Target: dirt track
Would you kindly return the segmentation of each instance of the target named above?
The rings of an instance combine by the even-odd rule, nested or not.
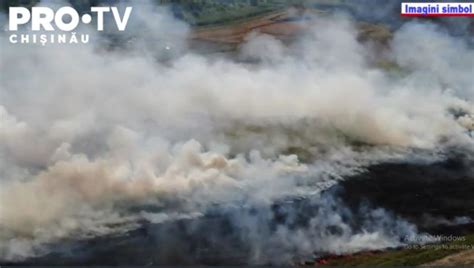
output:
[[[290,43],[296,39],[311,28],[317,26],[314,22],[314,18],[327,15],[326,12],[314,9],[293,9],[278,11],[230,24],[206,27],[194,29],[189,39],[190,47],[202,53],[229,52],[233,52],[237,50],[240,45],[248,39],[249,34],[255,32],[270,35],[286,43]],[[359,33],[359,41],[363,42],[370,41],[381,46],[374,47],[374,49],[383,48],[387,47],[388,41],[392,39],[392,34],[388,28],[382,25],[361,22],[356,25]]]
[[[463,251],[462,252],[448,256],[439,260],[422,265],[423,266],[433,267],[434,266],[459,266],[474,265],[474,249]]]
[[[300,23],[291,20],[291,18],[302,15],[303,10],[286,10],[284,11],[280,11],[261,16],[239,23],[228,25],[210,27],[196,30],[192,35],[190,39],[194,40],[232,44],[238,44],[244,41],[248,34],[253,31],[284,37],[294,36],[303,30],[304,26]]]

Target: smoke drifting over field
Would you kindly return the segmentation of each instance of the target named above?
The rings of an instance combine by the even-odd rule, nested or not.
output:
[[[10,45],[4,32],[1,36],[0,140],[0,260],[18,260],[47,253],[55,243],[71,239],[84,239],[133,230],[144,222],[156,223],[186,218],[198,218],[213,210],[227,211],[234,207],[255,208],[257,213],[231,216],[236,236],[248,242],[251,253],[247,263],[289,262],[293,256],[317,251],[334,252],[350,252],[370,248],[382,248],[401,245],[401,237],[417,233],[415,226],[381,209],[367,207],[361,212],[365,217],[361,228],[354,229],[350,223],[352,216],[337,199],[321,193],[341,180],[362,171],[366,166],[387,161],[435,161],[451,150],[465,150],[472,156],[474,123],[474,50],[462,39],[451,37],[447,31],[427,22],[408,22],[396,31],[384,56],[398,66],[393,71],[374,67],[371,46],[359,43],[355,22],[346,16],[325,16],[300,23],[310,24],[309,30],[289,46],[270,36],[253,34],[239,50],[238,60],[212,55],[202,55],[187,49],[189,27],[171,16],[165,9],[136,6],[127,32],[134,36],[119,48],[105,48],[105,38],[87,29],[95,43],[86,45]],[[295,227],[291,220],[277,221],[270,208],[277,202],[309,196],[319,209],[315,211],[284,211],[290,219],[306,213],[311,216],[306,225]],[[175,53],[171,59],[160,61],[167,53]]]

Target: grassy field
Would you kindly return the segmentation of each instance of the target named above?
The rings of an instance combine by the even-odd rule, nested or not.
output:
[[[284,1],[282,0],[257,0],[253,1],[243,0],[216,0],[208,1],[192,0],[177,4],[173,1],[170,1],[173,11],[177,17],[181,18],[193,25],[198,26],[219,25],[233,23],[277,10],[284,9],[297,0]]]
[[[192,0],[187,2],[183,2],[175,6],[175,11],[177,15],[189,23],[196,26],[223,25],[236,23],[272,12],[284,10],[290,7],[310,7],[316,4],[329,5],[341,5],[345,4],[345,0],[202,0]]]
[[[436,244],[421,245],[414,247],[392,250],[377,253],[369,252],[361,253],[349,256],[329,258],[323,266],[404,266],[414,266],[429,263],[470,248],[470,249],[474,249],[474,234],[465,236],[465,241],[459,241]]]

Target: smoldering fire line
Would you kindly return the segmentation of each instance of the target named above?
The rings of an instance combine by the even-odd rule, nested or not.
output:
[[[474,52],[464,39],[453,37],[430,23],[408,22],[395,32],[383,55],[398,68],[380,69],[371,64],[375,55],[371,45],[360,43],[353,19],[342,16],[317,17],[299,22],[311,26],[289,45],[272,36],[252,34],[238,52],[238,60],[218,55],[203,55],[188,49],[190,27],[173,17],[167,10],[137,3],[126,30],[127,42],[119,46],[110,46],[107,37],[91,32],[91,43],[86,46],[18,46],[9,43],[6,35],[0,34],[3,52],[1,56],[0,122],[0,259],[15,262],[46,254],[59,248],[54,246],[71,239],[82,241],[129,234],[149,224],[167,222],[149,237],[180,235],[163,227],[191,218],[203,217],[204,222],[217,211],[231,218],[215,223],[224,228],[231,223],[234,235],[246,242],[247,264],[288,263],[293,256],[315,252],[346,252],[403,245],[402,237],[417,234],[416,226],[380,208],[366,208],[367,218],[350,213],[329,188],[375,164],[389,162],[433,162],[444,159],[447,152],[462,150],[472,157],[473,139],[474,91],[471,74]],[[312,206],[281,206],[285,220],[274,226],[274,205],[299,199],[311,200]],[[155,60],[170,55],[150,40],[163,40],[163,44],[181,52],[164,62]],[[295,227],[292,220],[314,209],[304,228]],[[202,227],[211,244],[221,237]],[[162,253],[172,259],[174,248],[165,246]],[[360,218],[367,228],[358,228],[350,223]]]

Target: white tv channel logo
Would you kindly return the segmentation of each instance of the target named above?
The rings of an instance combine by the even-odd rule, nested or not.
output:
[[[9,39],[11,43],[19,43],[23,44],[28,43],[40,43],[43,45],[50,43],[67,43],[71,44],[80,43],[88,43],[89,39],[88,34],[81,34],[78,37],[74,31],[82,21],[83,24],[90,24],[93,22],[91,14],[83,14],[81,17],[78,12],[72,7],[62,7],[56,10],[48,7],[32,7],[31,11],[24,7],[9,7],[9,31],[13,32],[18,31],[20,25],[26,25],[30,23],[32,32],[44,31],[49,32],[57,31],[68,32],[68,34],[64,33],[58,34],[37,34],[33,33],[23,34],[11,34]],[[119,31],[125,30],[133,8],[131,7],[126,7],[122,15],[117,7],[111,7],[101,6],[99,7],[91,7],[90,13],[96,14],[96,27],[97,31],[104,31],[104,18],[106,14],[111,12],[116,26]]]

